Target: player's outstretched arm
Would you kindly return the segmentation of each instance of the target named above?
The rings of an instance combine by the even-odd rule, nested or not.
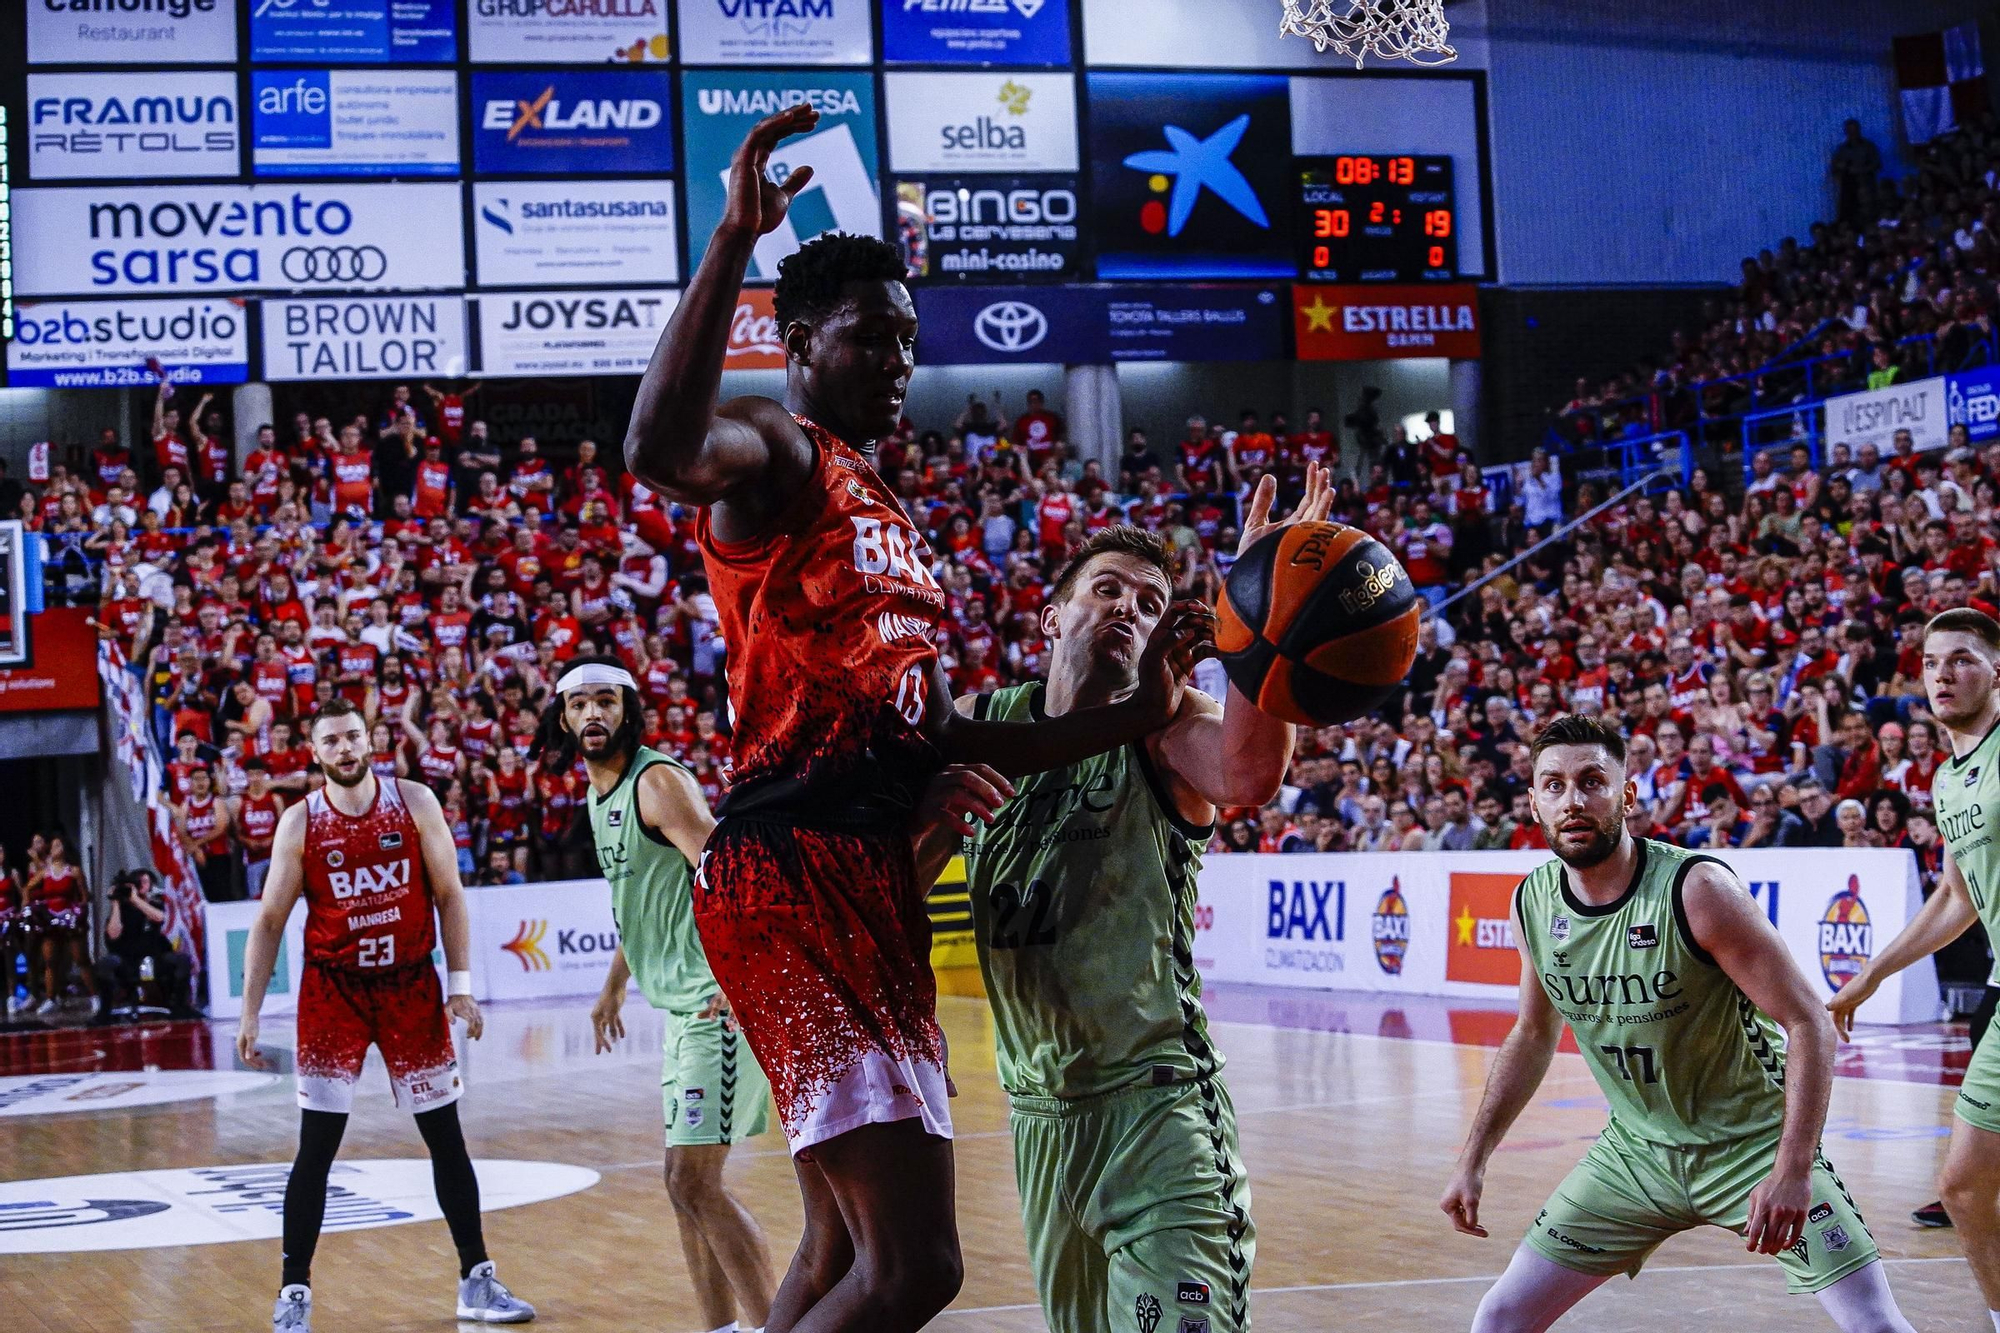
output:
[[[626,465],[636,478],[682,503],[711,504],[753,484],[759,488],[753,506],[772,513],[802,480],[810,459],[810,444],[780,404],[766,398],[741,398],[717,410],[718,388],[744,276],[759,237],[779,227],[795,194],[811,179],[811,168],[800,168],[780,187],[765,175],[772,149],[787,136],[813,129],[818,112],[801,103],[762,121],[751,130],[731,162],[726,211],[662,336],[639,387],[625,444]]]
[[[1562,1020],[1543,989],[1525,945],[1521,943],[1522,964],[1517,1019],[1493,1062],[1478,1112],[1439,1206],[1459,1232],[1485,1238],[1489,1233],[1477,1220],[1487,1162],[1546,1076],[1562,1030]],[[1526,931],[1516,922],[1517,939],[1525,941]]]
[[[1826,1003],[1839,1039],[1850,1040],[1857,1009],[1892,975],[1954,941],[1979,919],[1961,871],[1947,850],[1939,886],[1900,932]]]
[[[468,1038],[476,1040],[483,1034],[483,1016],[471,992],[469,914],[457,865],[455,843],[435,794],[424,784],[394,778],[416,825],[425,869],[437,914],[448,974],[446,1008],[449,1014],[464,1021]]]
[[[1810,1200],[1810,1176],[1830,1100],[1835,1042],[1833,1023],[1778,933],[1730,869],[1715,862],[1701,862],[1687,872],[1682,895],[1689,933],[1698,949],[1709,954],[1749,1000],[1783,1027],[1787,1040],[1784,1080],[1785,1116],[1772,1173],[1752,1191],[1745,1237],[1749,1251],[1773,1255],[1796,1243],[1804,1231]]]
[[[269,1062],[257,1049],[260,1009],[282,944],[284,928],[304,888],[303,856],[307,819],[306,807],[300,803],[283,812],[277,825],[260,910],[246,941],[242,1002],[237,1043],[238,1055],[246,1065],[259,1069],[269,1068]]]
[[[969,766],[984,765],[1012,778],[1063,767],[1136,740],[1164,727],[1176,717],[1186,680],[1197,662],[1216,653],[1214,609],[1195,600],[1174,602],[1153,629],[1139,664],[1137,689],[1126,698],[1112,703],[1077,709],[1035,722],[1002,722],[977,719],[946,707],[940,741],[948,762]],[[941,667],[933,665],[932,692],[935,698],[951,698]]]
[[[991,825],[1015,789],[1005,776],[986,765],[949,765],[934,776],[920,800],[910,828],[916,882],[928,893],[953,856],[959,854],[965,835],[973,830],[974,823]],[[955,714],[973,718],[979,695],[965,695],[954,701]]]

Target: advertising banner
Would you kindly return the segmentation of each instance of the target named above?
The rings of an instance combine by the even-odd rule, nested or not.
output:
[[[255,0],[250,9],[251,61],[312,64],[449,63],[457,58],[455,0]]]
[[[745,287],[740,293],[737,308],[731,322],[724,370],[783,370],[787,364],[775,316],[772,290],[767,287]]]
[[[628,181],[524,182],[482,182],[474,186],[477,282],[483,286],[627,283],[649,285],[672,283],[679,277],[672,182],[663,180]]]
[[[236,0],[189,0],[174,6],[155,6],[152,11],[120,12],[109,5],[93,9],[43,2],[26,4],[28,62],[35,64],[131,64],[234,63],[237,57]]]
[[[1194,950],[1197,965],[1209,980],[1298,987],[1509,999],[1517,992],[1520,964],[1510,903],[1521,877],[1547,857],[1544,852],[1212,856],[1202,868]],[[1822,996],[1833,994],[1897,933],[1922,904],[1914,859],[1906,850],[1789,850],[1721,852],[1781,935],[1798,965]],[[1862,1023],[1930,1023],[1936,1018],[1938,995],[1934,970],[1922,962],[1892,977],[1858,1012]]]
[[[874,53],[871,10],[868,0],[678,0],[679,32],[684,64],[871,64]]]
[[[1374,284],[1349,286],[1298,284],[1292,287],[1298,360],[1378,360],[1417,357],[1478,358],[1481,354],[1477,288],[1469,284]]]
[[[1965,425],[1972,444],[1979,446],[2000,435],[2000,367],[1988,367],[1954,373],[1946,377],[1947,425]]]
[[[176,384],[234,384],[249,379],[249,345],[245,307],[241,300],[193,297],[147,301],[68,301],[22,302],[16,309],[15,339],[7,345],[8,383],[15,387],[138,387],[158,383],[145,364],[154,357],[170,366]]]
[[[264,378],[271,381],[418,376],[457,378],[466,374],[467,356],[464,297],[446,296],[340,297],[263,301],[262,324]]]
[[[961,172],[1076,171],[1078,158],[1074,79],[1069,75],[1016,73],[891,73],[884,77],[888,111],[890,166],[898,172]]]
[[[926,287],[915,292],[919,321],[919,364],[1089,363],[1102,358],[1102,313],[1092,289],[1076,287]]]
[[[1089,75],[1091,166],[1100,278],[1290,278],[1297,272],[1288,227],[1294,184],[1291,177],[1289,81],[1277,76],[1187,74],[1166,81],[1152,74],[1103,73]]]
[[[460,163],[456,76],[450,72],[365,70],[252,71],[253,171],[256,176],[337,175],[368,176],[457,175]]]
[[[241,1016],[245,958],[250,932],[263,906],[257,901],[206,903],[205,968],[209,986],[208,1015],[215,1020],[232,1020]],[[296,907],[287,923],[260,1013],[262,1017],[294,1013],[297,1001],[297,985],[302,974],[304,910]]]
[[[394,184],[24,189],[12,196],[17,290],[20,296],[234,291],[260,289],[459,288],[464,280],[459,194],[456,184]]]
[[[872,76],[864,72],[793,71],[731,72],[692,70],[682,75],[690,263],[697,266],[724,209],[729,162],[748,131],[760,120],[797,102],[810,102],[821,114],[814,132],[785,141],[773,151],[766,174],[782,183],[793,170],[809,164],[815,170],[812,182],[795,197],[781,226],[759,239],[747,274],[752,281],[774,282],[778,263],[807,240],[829,229],[880,237],[882,224]]]
[[[554,71],[535,73],[476,72],[472,77],[474,167],[479,173],[584,175],[625,172],[672,172],[674,163],[670,75],[664,68],[637,70]]]
[[[1910,430],[1918,452],[1943,448],[1948,441],[1950,420],[1947,408],[1947,378],[1937,376],[1829,399],[1825,405],[1825,439],[1829,444],[1846,443],[1857,450],[1863,443],[1875,443],[1884,459],[1894,456],[1893,440],[1897,430]],[[1988,409],[1983,403],[1976,406],[1981,413]],[[1968,417],[1974,409],[1969,402],[1966,408]]]
[[[680,295],[675,289],[619,290],[518,293],[487,292],[477,298],[480,345],[479,374],[544,376],[642,373],[648,363]]]
[[[1070,280],[1082,276],[1085,250],[1078,222],[1077,178],[1071,175],[930,177],[897,181],[898,238],[912,281],[1016,282],[1033,279]]]
[[[1105,287],[1097,289],[1103,304],[1104,336],[1112,361],[1262,361],[1283,359],[1287,306],[1284,287],[1165,285],[1161,286]]]
[[[597,64],[607,61],[666,61],[670,54],[665,7],[667,0],[617,0],[613,3],[588,5],[511,0],[468,0],[467,13],[470,59],[475,63],[560,64]]]
[[[28,176],[35,180],[131,177],[236,176],[239,171],[240,120],[235,76],[229,73],[149,71],[145,73],[32,74],[27,77]]]
[[[1071,63],[1069,0],[918,0],[882,0],[884,59],[891,63],[1014,65],[1067,65]]]
[[[600,991],[619,940],[608,886],[601,879],[476,888],[466,893],[471,912],[475,975],[483,980],[482,998],[493,1000],[592,995]]]
[[[9,631],[9,655],[16,663],[0,669],[0,712],[38,712],[97,708],[102,696],[96,664],[97,637],[88,608],[62,607],[41,610],[31,606],[22,617],[23,633],[17,638]],[[15,557],[21,543],[41,540],[32,534],[24,533],[16,522],[8,525],[6,564],[19,568]],[[26,564],[28,576],[41,578],[39,562]]]

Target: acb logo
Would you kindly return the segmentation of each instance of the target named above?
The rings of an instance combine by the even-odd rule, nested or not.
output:
[[[1410,939],[1409,916],[1406,901],[1400,891],[1399,878],[1392,878],[1392,884],[1380,897],[1371,918],[1372,943],[1377,962],[1383,972],[1389,975],[1401,975]]]
[[[1860,895],[1857,876],[1850,875],[1847,888],[1831,897],[1818,925],[1819,958],[1825,980],[1837,992],[1856,976],[1872,957],[1872,928],[1866,907]]]

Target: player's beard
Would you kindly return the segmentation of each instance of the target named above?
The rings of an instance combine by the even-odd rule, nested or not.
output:
[[[370,772],[370,765],[365,760],[357,759],[352,762],[353,766],[351,776],[332,765],[322,764],[322,770],[328,781],[340,786],[351,789],[360,786]]]
[[[613,747],[614,735],[612,731],[594,723],[588,726],[577,738],[578,751],[587,761],[602,762],[610,755]]]
[[[1619,807],[1602,821],[1594,821],[1587,839],[1579,845],[1565,846],[1560,826],[1552,827],[1545,825],[1543,831],[1553,853],[1572,869],[1585,870],[1595,867],[1616,853],[1626,833],[1624,825],[1627,812],[1620,800]]]

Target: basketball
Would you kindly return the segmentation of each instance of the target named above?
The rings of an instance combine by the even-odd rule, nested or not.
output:
[[[1351,721],[1379,707],[1405,679],[1414,661],[1422,603],[1406,571],[1386,547],[1360,529],[1330,522],[1294,522],[1257,541],[1232,567],[1218,609],[1217,644],[1221,661],[1235,687],[1265,712],[1299,724],[1324,725]]]

